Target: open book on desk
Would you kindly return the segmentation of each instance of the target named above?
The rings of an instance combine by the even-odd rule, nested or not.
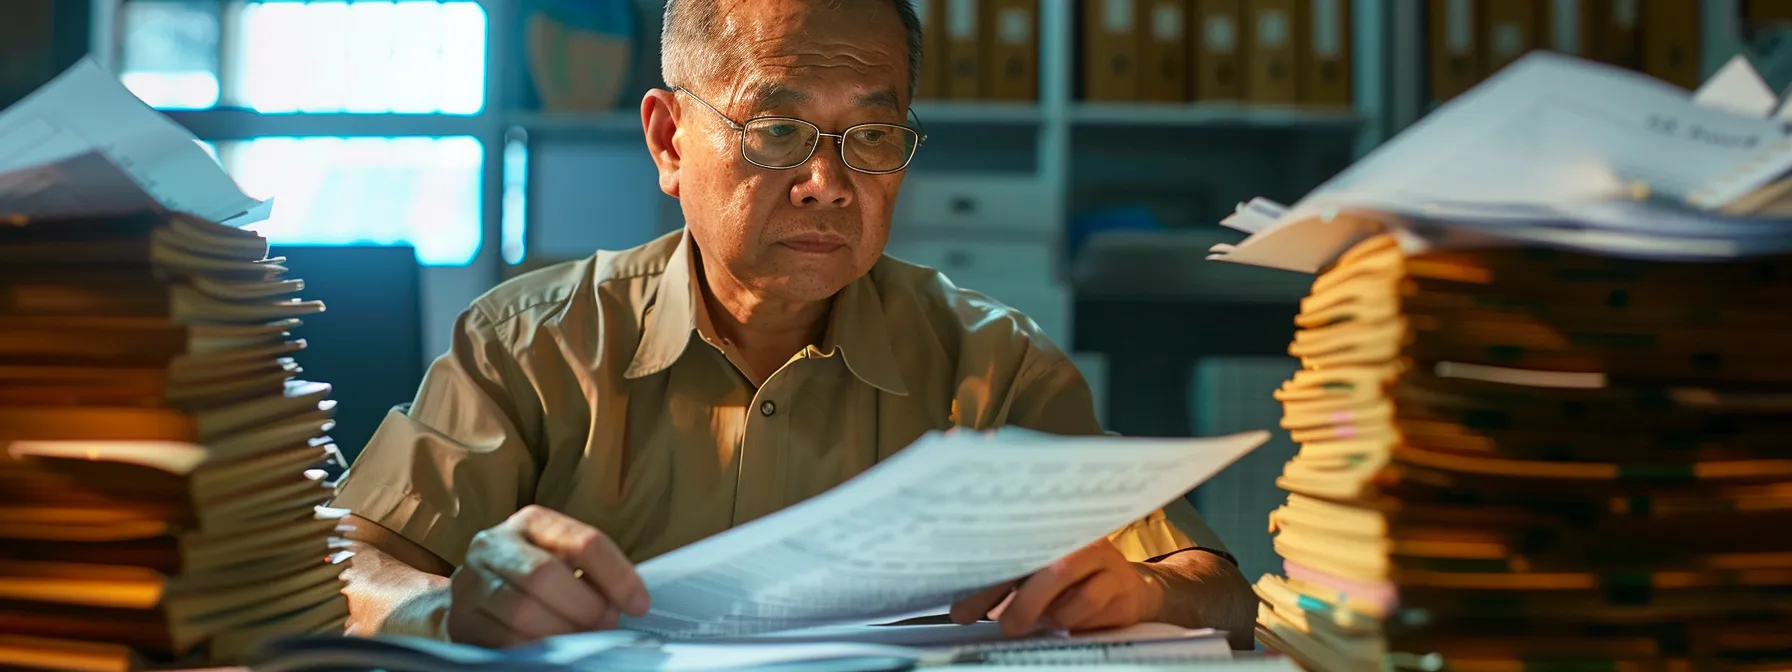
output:
[[[642,563],[637,569],[654,602],[649,615],[622,620],[622,631],[550,639],[539,646],[502,653],[416,641],[398,647],[399,663],[407,649],[434,655],[424,663],[461,660],[562,666],[588,658],[604,669],[658,669],[685,660],[717,662],[751,653],[804,659],[845,655],[838,647],[851,643],[858,655],[886,645],[885,658],[933,661],[916,653],[927,648],[863,641],[866,631],[890,636],[895,630],[857,630],[858,635],[811,628],[885,622],[945,607],[982,589],[1025,576],[1170,503],[1266,441],[1268,434],[1260,431],[1208,439],[1160,439],[1056,436],[1014,429],[989,432],[932,433],[849,481],[784,510]],[[271,651],[268,669],[296,669],[299,653],[315,657],[381,648],[381,642],[323,640],[294,643],[286,655]],[[1223,634],[1181,632],[1175,641],[1225,649]],[[926,632],[963,634],[977,631],[946,628]],[[687,651],[681,659],[668,658],[668,652]],[[403,669],[452,669],[427,666]]]
[[[271,646],[253,668],[261,672],[276,672],[378,668],[393,672],[458,672],[495,667],[528,672],[565,672],[595,670],[618,672],[691,672],[725,670],[894,670],[964,665],[1043,666],[1121,664],[1221,663],[1233,659],[1223,631],[1191,630],[1156,622],[1092,633],[1045,633],[1025,638],[1003,638],[995,622],[972,625],[880,626],[816,631],[813,635],[765,636],[698,641],[665,642],[634,631],[617,631],[563,636],[501,651],[406,638],[367,640],[292,640]]]
[[[674,639],[737,636],[849,623],[881,622],[943,607],[985,588],[1025,576],[1173,502],[1268,439],[1262,431],[1208,439],[1153,439],[1103,436],[1069,437],[1005,428],[994,433],[932,433],[849,481],[786,509],[642,563],[637,569],[652,598],[652,609],[645,617],[622,619],[621,626]]]

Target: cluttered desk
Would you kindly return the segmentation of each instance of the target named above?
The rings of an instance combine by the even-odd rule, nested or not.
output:
[[[1275,483],[1289,498],[1268,520],[1285,571],[1255,579],[1255,638],[1270,654],[1234,653],[1225,632],[1159,623],[1071,632],[1049,627],[1012,636],[997,623],[873,625],[933,615],[989,586],[1025,578],[1173,501],[1266,441],[1266,431],[1207,438],[1064,437],[1022,430],[931,433],[852,478],[804,501],[640,563],[637,573],[653,605],[609,628],[496,648],[402,636],[344,637],[346,551],[318,464],[332,459],[330,386],[299,381],[293,329],[319,310],[250,225],[271,206],[243,195],[183,131],[136,101],[103,69],[84,63],[0,116],[0,408],[0,666],[85,670],[241,665],[280,671],[362,669],[857,670],[1052,665],[1130,669],[1781,669],[1792,662],[1792,536],[1760,533],[1792,524],[1792,455],[1785,450],[1792,367],[1773,354],[1787,339],[1792,228],[1783,223],[1792,145],[1783,121],[1735,111],[1733,85],[1694,95],[1583,60],[1533,54],[1443,108],[1293,206],[1252,200],[1224,223],[1249,237],[1213,250],[1214,259],[1315,274],[1287,350],[1303,368],[1274,395],[1300,451]]]

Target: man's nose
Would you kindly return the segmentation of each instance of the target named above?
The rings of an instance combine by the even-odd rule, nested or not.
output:
[[[852,201],[850,170],[842,161],[839,144],[840,138],[828,136],[817,139],[819,144],[808,162],[796,169],[802,174],[791,189],[791,204],[801,207],[848,207]]]

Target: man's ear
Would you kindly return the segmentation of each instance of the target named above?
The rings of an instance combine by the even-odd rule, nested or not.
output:
[[[640,111],[646,144],[659,173],[659,184],[663,192],[675,198],[679,197],[679,177],[681,165],[681,154],[674,142],[678,128],[676,113],[675,92],[661,89],[651,89],[643,98]]]

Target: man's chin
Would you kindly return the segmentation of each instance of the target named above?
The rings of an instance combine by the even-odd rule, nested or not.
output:
[[[848,265],[819,264],[790,269],[760,284],[762,294],[788,301],[801,302],[817,301],[830,298],[859,277],[858,273]]]

